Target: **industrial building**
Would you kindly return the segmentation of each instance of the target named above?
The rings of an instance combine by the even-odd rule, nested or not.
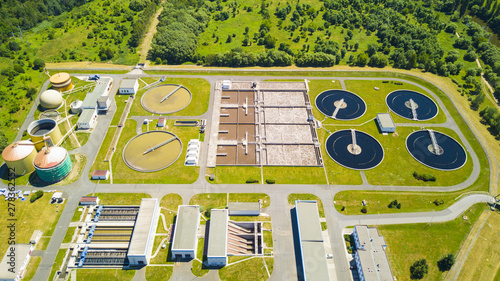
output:
[[[63,103],[63,99],[61,93],[55,90],[51,89],[44,91],[40,96],[40,105],[45,109],[55,109],[59,108],[62,104]]]
[[[8,249],[0,264],[0,281],[17,281],[23,278],[26,272],[26,268],[30,260],[31,256],[34,246],[30,244],[17,244],[8,246]],[[10,259],[14,256],[15,261],[12,264]]]
[[[52,84],[52,88],[57,91],[62,92],[70,90],[73,87],[71,77],[68,73],[57,73],[50,77],[50,83]]]
[[[80,201],[79,204],[79,205],[83,206],[88,205],[94,205],[94,206],[99,204],[100,199],[96,196],[82,196]]]
[[[208,266],[219,267],[227,265],[227,256],[258,256],[263,255],[263,243],[262,222],[229,221],[229,209],[212,209],[209,224],[209,231],[207,257]]]
[[[31,122],[27,129],[27,132],[37,151],[39,151],[45,146],[47,141],[54,145],[58,145],[62,141],[63,137],[56,121],[52,119],[41,119]],[[50,141],[48,138],[46,137],[50,137]]]
[[[95,170],[92,175],[91,178],[91,180],[108,180],[110,175],[110,174],[109,170]]]
[[[119,89],[119,94],[125,94],[134,95],[137,91],[139,86],[138,81],[137,79],[123,79],[121,82]]]
[[[302,200],[295,200],[295,209],[298,232],[298,239],[300,247],[300,259],[301,263],[303,280],[308,281],[306,280],[316,281],[329,280],[329,274],[324,243],[319,215],[318,207],[316,201]]]
[[[394,133],[396,129],[396,126],[390,114],[388,113],[378,113],[376,119],[378,125],[381,132],[384,133]]]
[[[227,247],[228,225],[228,209],[212,209],[209,224],[209,234],[207,256],[207,262],[209,266],[216,267],[224,267],[227,263]]]
[[[150,259],[159,216],[160,209],[158,199],[147,199],[142,199],[140,206],[128,206],[124,205],[116,206],[110,205],[88,206],[88,211],[85,220],[85,224],[79,231],[75,246],[70,256],[68,268],[118,268],[148,265]]]
[[[386,247],[385,239],[379,235],[377,227],[368,227],[364,225],[359,225],[354,227],[353,235],[356,247],[355,259],[359,278],[360,281],[370,280],[371,281],[375,280],[380,281],[391,281],[395,280],[385,251]]]
[[[198,229],[200,222],[200,211],[198,205],[180,205],[178,208],[171,250],[171,255],[172,259],[183,258],[195,258],[198,244]]]
[[[199,154],[200,154],[201,144],[199,140],[197,139],[191,139],[188,144],[185,161],[185,165],[188,166],[198,166]]]
[[[130,266],[143,266],[149,264],[150,260],[159,217],[160,210],[158,199],[154,198],[146,198],[142,199],[139,211],[134,228],[127,256]]]
[[[33,161],[37,153],[35,147],[31,141],[27,140],[23,140],[16,142],[9,145],[2,151],[2,156],[8,168],[17,176],[28,174],[34,171]]]
[[[261,207],[260,202],[229,202],[228,205],[229,215],[232,216],[259,216],[261,211]]]
[[[35,157],[33,162],[37,174],[39,178],[45,182],[50,183],[58,182],[64,179],[71,171],[72,167],[72,163],[69,154],[67,150],[61,147],[57,147],[44,147]]]
[[[77,126],[79,130],[88,130],[94,128],[97,118],[97,114],[100,112],[105,112],[109,109],[110,101],[108,95],[113,83],[113,78],[102,78],[97,81],[93,91],[88,93],[85,98],[81,105],[81,114],[77,122]]]

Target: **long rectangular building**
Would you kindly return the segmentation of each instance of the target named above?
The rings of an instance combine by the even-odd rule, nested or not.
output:
[[[177,216],[171,250],[172,259],[181,258],[195,258],[197,250],[198,242],[197,235],[200,222],[200,211],[198,205],[180,205],[177,212]]]
[[[368,227],[363,225],[359,225],[354,228],[353,235],[356,247],[355,259],[357,267],[359,279],[361,281],[369,280],[370,281],[393,281],[394,279],[385,250],[386,246],[385,239],[379,235],[377,227]]]
[[[323,238],[317,203],[316,201],[304,200],[295,200],[295,207],[298,230],[299,242],[301,255],[302,275],[304,280],[317,281],[330,280],[329,275]]]
[[[228,218],[229,218],[227,209],[212,209],[209,224],[209,237],[208,242],[207,261],[209,266],[225,266],[227,263],[227,247],[228,225]]]
[[[159,211],[159,203],[157,198],[145,198],[142,199],[132,235],[127,255],[130,266],[143,266],[149,264],[150,260],[155,236],[158,223]]]

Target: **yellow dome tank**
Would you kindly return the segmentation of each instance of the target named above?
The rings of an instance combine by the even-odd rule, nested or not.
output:
[[[14,169],[14,174],[17,176],[28,174],[34,171],[34,167],[33,162],[35,157],[37,153],[35,147],[31,141],[26,140],[22,140],[11,144],[4,149],[2,153],[2,157],[6,163],[7,167],[10,169]]]

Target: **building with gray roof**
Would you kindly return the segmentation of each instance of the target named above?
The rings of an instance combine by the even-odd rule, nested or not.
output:
[[[198,244],[198,239],[197,235],[200,222],[200,211],[198,205],[180,205],[177,212],[177,216],[171,250],[172,259],[179,258],[195,258]]]
[[[207,249],[207,262],[209,266],[225,266],[227,263],[227,247],[228,225],[228,209],[212,209],[211,212],[209,224],[208,251]]]
[[[127,257],[131,266],[143,266],[149,264],[150,259],[159,218],[160,209],[158,199],[154,198],[143,198],[137,216],[129,246]]]
[[[378,113],[376,119],[381,132],[384,133],[394,133],[396,129],[396,126],[390,114],[388,113]]]
[[[322,232],[317,203],[316,201],[304,200],[295,200],[295,208],[298,232],[298,237],[300,248],[302,271],[303,280],[319,281],[330,280]]]
[[[106,111],[109,107],[110,101],[107,97],[113,83],[113,79],[108,77],[109,78],[102,78],[97,81],[95,86],[92,92],[87,93],[81,107],[82,112],[77,122],[77,127],[81,130],[85,130],[90,129],[94,127],[97,116],[97,110]],[[101,101],[99,104],[99,100]]]
[[[259,202],[230,202],[228,203],[229,215],[232,216],[259,216],[261,211],[261,207]]]
[[[359,280],[363,281],[367,280],[372,281],[393,281],[394,279],[387,256],[385,251],[386,247],[385,239],[379,235],[377,227],[368,227],[363,225],[359,225],[354,227],[353,235],[356,247],[355,259],[359,276]]]

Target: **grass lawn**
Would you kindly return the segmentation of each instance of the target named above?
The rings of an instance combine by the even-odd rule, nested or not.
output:
[[[173,271],[173,267],[167,266],[160,267],[158,266],[148,266],[146,269],[146,276],[145,276],[147,281],[160,281],[169,280],[171,276]]]
[[[271,221],[271,217],[269,216],[230,216],[229,219],[235,221],[259,221],[263,222],[268,221],[270,222]]]
[[[76,222],[80,221],[81,215],[82,217],[82,212],[79,211],[80,207],[78,207],[75,212],[71,221],[72,222]],[[82,209],[83,211],[83,208]]]
[[[232,265],[228,265],[224,267],[219,270],[219,276],[222,281],[251,280],[267,280],[268,278],[267,272],[265,268],[264,262],[262,258],[257,258],[257,257]]]
[[[100,204],[105,205],[140,205],[143,198],[151,198],[150,194],[144,193],[97,193],[93,194],[90,194],[86,196],[97,196],[100,200]]]
[[[27,281],[32,280],[41,261],[41,259],[42,257],[35,256],[37,257],[33,256],[30,259],[28,266],[27,266],[25,275],[22,280]]]
[[[262,199],[263,201],[261,208],[264,208],[269,207],[270,203],[270,199],[268,195],[263,193],[230,193],[229,196],[229,202],[258,202],[259,199]]]
[[[253,166],[217,166],[214,168],[207,168],[206,173],[206,178],[209,183],[220,184],[236,184],[245,183],[249,179],[261,180],[261,168]],[[214,181],[209,181],[209,175],[213,173],[215,176]]]
[[[204,275],[208,274],[209,270],[204,268],[202,262],[206,260],[206,256],[203,255],[204,251],[204,241],[203,237],[198,239],[198,244],[196,258],[199,260],[193,260],[192,268],[192,272],[195,276],[200,277],[204,276]]]
[[[367,200],[367,204],[368,214],[387,213],[422,212],[435,211],[443,210],[455,203],[455,199],[461,192],[447,193],[431,193],[409,192],[357,191],[343,191],[336,194],[334,199],[336,210],[346,215],[357,215],[361,214],[362,200]],[[393,208],[388,208],[389,203],[394,200],[398,200],[401,205],[401,209]],[[433,203],[434,200],[443,200],[444,204],[437,206]],[[345,211],[341,211],[342,207],[345,207]]]
[[[160,202],[161,212],[165,217],[165,221],[167,225],[165,227],[168,229],[169,226],[173,224],[176,214],[178,207],[178,206],[183,204],[182,198],[181,196],[177,194],[172,193],[166,195],[162,198]],[[162,219],[160,219],[158,225],[157,232],[165,233],[165,232]]]
[[[137,270],[108,269],[99,269],[77,269],[77,281],[97,280],[108,281],[123,281],[132,280]]]
[[[112,122],[110,124],[111,126],[115,125],[119,125],[118,124],[121,118],[125,107],[130,96],[128,95],[122,95],[116,94],[114,97],[116,105],[116,110],[113,116]],[[133,103],[140,103],[140,101],[134,99]]]
[[[228,256],[228,264],[242,260],[250,258],[247,256]]]
[[[76,227],[69,227],[66,233],[62,243],[68,243],[72,242],[72,238],[75,231]]]
[[[264,176],[264,180],[275,180],[277,184],[327,184],[325,173],[323,167],[284,167],[264,166],[263,169]]]
[[[301,194],[293,193],[288,196],[288,202],[291,207],[295,207],[295,201],[298,200],[316,200],[317,202],[320,219],[325,217],[324,209],[322,203],[322,201],[316,196],[312,194]]]
[[[165,129],[179,137],[183,144],[183,149],[178,159],[171,166],[159,171],[146,173],[133,170],[127,166],[123,160],[122,155],[123,150],[128,141],[136,135],[136,121],[129,119],[126,122],[126,126],[121,135],[116,148],[116,151],[113,156],[112,163],[113,183],[142,183],[146,184],[153,183],[157,184],[161,183],[168,184],[186,184],[193,183],[198,177],[199,171],[199,167],[189,166],[184,166],[184,160],[186,152],[185,148],[190,139],[198,139],[199,135],[199,130],[195,127],[173,127],[174,120],[168,120]],[[113,128],[110,128],[102,145],[96,160],[89,174],[96,169],[109,169],[109,163],[103,161],[114,133],[110,134]]]
[[[202,78],[171,78],[167,77],[164,82],[157,85],[170,84],[177,84],[182,85],[190,91],[192,96],[190,104],[185,108],[177,112],[170,114],[166,114],[169,116],[196,116],[204,114],[207,111],[210,97],[210,85],[208,81]],[[151,116],[152,114],[144,109],[141,104],[141,98],[147,90],[142,89],[137,92],[134,103],[131,109],[129,116]]]
[[[189,204],[192,205],[200,205],[200,211],[205,211],[209,209],[213,209],[224,208],[227,206],[227,193],[202,193],[194,196],[190,199]]]
[[[56,273],[60,268],[62,264],[64,257],[66,253],[66,249],[59,249],[59,251],[57,253],[56,258],[52,267],[49,280],[53,280]],[[85,279],[80,279],[83,280]]]
[[[498,231],[498,227],[500,224],[500,215],[497,213],[490,213],[490,214],[477,237],[474,244],[469,253],[459,276],[459,280],[465,280],[469,281],[482,280],[488,281],[499,280],[500,264],[500,244],[492,242],[494,241],[498,241],[500,235]],[[486,212],[481,215],[486,217],[487,213]]]
[[[93,164],[90,170],[88,175],[89,179],[90,179],[94,170],[109,170],[109,162],[104,162],[104,159],[111,143],[113,137],[117,129],[117,127],[109,127],[105,136],[101,144],[99,151]],[[99,182],[106,183],[110,183],[110,179],[106,181],[99,181]],[[92,182],[98,182],[97,180],[96,180]]]
[[[271,248],[273,247],[273,243],[272,232],[270,231],[264,231],[263,234],[264,242],[266,246],[266,247]]]
[[[173,264],[174,262],[175,261],[171,259],[170,248],[171,250],[171,244],[169,244],[167,239],[164,243],[166,244],[166,248],[164,249],[160,249],[158,253],[155,257],[151,259],[151,264]],[[167,236],[156,236],[154,242],[152,255],[156,251],[161,242]]]
[[[23,201],[17,200],[10,203],[15,205],[15,210],[13,218],[10,216],[8,210],[12,205],[8,206],[8,201],[0,200],[0,209],[5,211],[0,213],[0,221],[7,223],[7,219],[12,218],[17,219],[16,226],[17,224],[15,240],[18,244],[28,243],[31,236],[35,230],[42,230],[42,236],[51,236],[54,230],[60,215],[64,209],[65,203],[61,204],[50,204],[50,201],[52,193],[48,193],[44,192],[44,195],[32,204],[29,200]],[[0,237],[9,237],[9,229],[6,227],[0,227]],[[4,255],[8,247],[0,247],[0,256]]]
[[[451,253],[456,255],[462,243],[481,213],[487,208],[486,204],[477,204],[462,214],[469,218],[465,221],[461,215],[454,220],[446,223],[422,224],[389,225],[378,227],[380,234],[384,236],[387,246],[386,250],[393,273],[398,280],[410,280],[410,275],[409,268],[415,261],[424,258],[429,266],[429,273],[425,276],[425,280],[442,280],[444,274],[437,268],[437,261],[447,254]]]
[[[47,247],[50,241],[50,237],[41,237],[38,242],[35,249],[38,250],[46,250]]]

